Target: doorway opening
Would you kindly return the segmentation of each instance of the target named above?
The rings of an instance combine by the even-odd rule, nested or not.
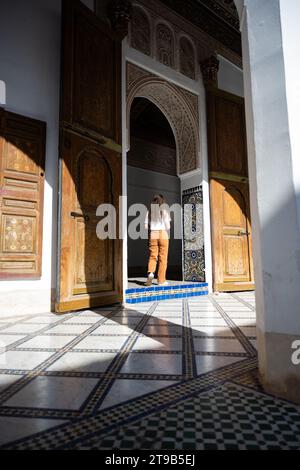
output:
[[[138,203],[149,207],[154,195],[163,194],[169,206],[176,204],[181,204],[181,183],[177,173],[177,154],[176,143],[173,131],[167,119],[161,110],[147,98],[135,98],[132,103],[130,115],[130,149],[127,159],[127,181],[128,209],[134,204]],[[148,241],[143,239],[133,240],[128,235],[128,287],[134,287],[144,285],[147,275],[148,253]],[[174,238],[174,227],[171,223],[169,258],[167,276],[168,281],[178,282],[183,280],[183,269],[182,265],[183,253],[182,241]],[[128,225],[132,221],[133,217],[128,217]]]

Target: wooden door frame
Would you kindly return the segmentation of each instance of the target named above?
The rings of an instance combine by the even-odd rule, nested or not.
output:
[[[216,242],[216,230],[215,225],[214,223],[211,224],[212,246],[212,256],[213,278],[213,291],[216,292],[241,291],[247,290],[248,291],[255,290],[254,277],[253,251],[252,232],[252,227],[248,225],[248,230],[250,231],[249,242],[249,276],[252,281],[248,282],[237,281],[233,281],[229,283],[223,282],[224,283],[219,282],[218,277],[218,273],[219,259],[217,262],[216,250],[214,249]],[[215,220],[214,215],[214,210],[213,191],[212,187],[215,181],[221,181],[225,179],[220,177],[218,178],[214,178],[210,178],[210,215],[212,223]],[[241,182],[239,183],[247,184],[244,178],[240,178],[235,175],[227,175],[226,181],[234,183]],[[246,215],[247,220],[251,222],[250,211],[250,201],[246,202]],[[228,287],[230,283],[230,290]]]
[[[235,183],[249,184],[248,167],[247,165],[247,175],[233,174],[219,171],[215,171],[211,167],[211,153],[216,154],[215,146],[216,142],[215,135],[215,128],[208,123],[207,130],[208,142],[208,146],[213,145],[213,149],[208,148],[209,188],[211,232],[211,246],[212,250],[211,254],[212,264],[212,286],[214,292],[239,291],[247,290],[248,291],[255,290],[254,277],[253,250],[252,233],[252,229],[249,231],[251,232],[249,245],[250,267],[250,274],[251,282],[244,282],[230,283],[231,289],[228,289],[229,283],[220,283],[218,280],[216,255],[215,246],[216,236],[215,234],[213,193],[212,188],[213,182],[217,180],[224,180]],[[245,100],[241,97],[220,89],[215,86],[208,86],[206,89],[206,100],[207,116],[209,119],[210,106],[212,106],[209,97],[213,95],[220,98],[228,99],[238,104],[245,106]],[[250,197],[248,202],[247,200],[247,218],[251,221],[251,216]],[[245,137],[244,142],[244,147],[247,156],[247,140]],[[243,117],[243,121],[246,137],[246,129],[245,112]]]
[[[97,14],[81,3],[80,7],[83,13],[90,16],[92,12],[95,16],[93,23],[99,22],[103,23],[101,29],[115,41],[115,72],[117,79],[115,85],[115,102],[116,116],[114,124],[114,135],[107,137],[84,127],[74,121],[70,97],[71,90],[67,89],[62,84],[60,98],[60,143],[58,177],[58,222],[57,226],[58,234],[57,243],[56,290],[55,299],[52,304],[52,308],[58,313],[63,313],[74,310],[80,310],[87,308],[99,307],[123,302],[123,293],[122,284],[123,280],[122,271],[122,237],[120,236],[114,243],[115,254],[113,266],[114,266],[114,290],[95,294],[88,294],[88,299],[78,295],[78,298],[67,301],[61,300],[61,270],[62,256],[63,204],[62,198],[63,190],[63,174],[64,170],[63,165],[63,144],[64,146],[63,136],[65,132],[76,135],[85,139],[93,144],[113,152],[122,160],[122,144],[121,117],[122,109],[118,109],[117,103],[122,103],[121,98],[121,75],[122,57],[121,46],[125,31],[121,33],[108,28],[109,26],[96,17]],[[68,56],[65,65],[63,59],[67,54],[63,51],[68,47],[66,35],[62,34],[62,41],[61,45],[62,51],[62,72],[64,79],[62,83],[66,84],[70,78],[70,67],[72,63],[73,57]],[[71,15],[67,17],[67,11],[73,11],[73,0],[63,0],[62,25],[67,25],[69,31],[73,31],[73,28]],[[120,187],[120,196],[122,193],[122,184],[117,182]],[[119,209],[119,201],[116,201],[117,206],[117,212]]]

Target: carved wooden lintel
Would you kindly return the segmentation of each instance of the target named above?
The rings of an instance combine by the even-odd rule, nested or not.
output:
[[[118,36],[120,40],[126,37],[128,33],[128,29],[129,23],[132,18],[132,5],[131,0],[111,0],[108,5],[108,9],[107,12],[112,28]]]
[[[213,55],[201,62],[201,70],[202,72],[204,85],[206,88],[211,87],[217,87],[218,85],[219,60],[218,60],[216,56]]]

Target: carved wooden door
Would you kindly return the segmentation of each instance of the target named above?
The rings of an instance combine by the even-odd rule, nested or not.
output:
[[[121,80],[121,44],[105,24],[104,26],[97,16],[77,0],[64,0],[63,5],[63,56],[60,149],[60,193],[59,268],[57,292],[56,311],[61,312],[111,304],[122,300],[122,246],[120,240],[104,239],[98,238],[96,231],[99,219],[96,215],[97,208],[102,204],[112,204],[115,208],[118,221],[119,197],[121,193],[121,165],[120,126],[121,104],[120,98]]]
[[[41,277],[42,271],[42,255],[43,209],[45,169],[45,149],[46,127],[45,123],[0,109],[0,279],[37,279]]]
[[[250,290],[254,288],[253,279],[252,252],[252,238],[249,208],[249,197],[247,185],[235,182],[218,180],[211,180],[212,221],[214,264],[214,284],[215,290],[220,291]]]
[[[229,291],[254,290],[254,278],[250,208],[247,153],[244,108],[244,99],[216,89],[210,89],[207,93],[209,157],[212,235],[213,263],[214,291]]]

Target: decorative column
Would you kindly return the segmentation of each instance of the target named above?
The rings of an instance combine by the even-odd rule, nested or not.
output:
[[[128,29],[129,23],[132,17],[132,4],[130,0],[111,0],[108,4],[107,11],[107,15],[111,23],[111,27],[116,33],[121,40],[126,37],[128,33]]]
[[[244,0],[244,10],[239,0],[237,5],[241,14],[241,23],[245,85],[249,170],[254,252],[259,370],[261,381],[265,389],[277,395],[300,402],[300,366],[297,362],[296,350],[299,346],[300,332],[300,174],[299,158],[300,140],[299,136],[300,104],[299,82],[300,78],[300,66],[297,60],[297,45],[300,41],[300,8],[298,0]]]
[[[211,56],[200,63],[203,79],[203,81],[205,88],[213,87],[216,88],[218,87],[218,79],[219,65],[219,61],[216,56],[213,55]]]

